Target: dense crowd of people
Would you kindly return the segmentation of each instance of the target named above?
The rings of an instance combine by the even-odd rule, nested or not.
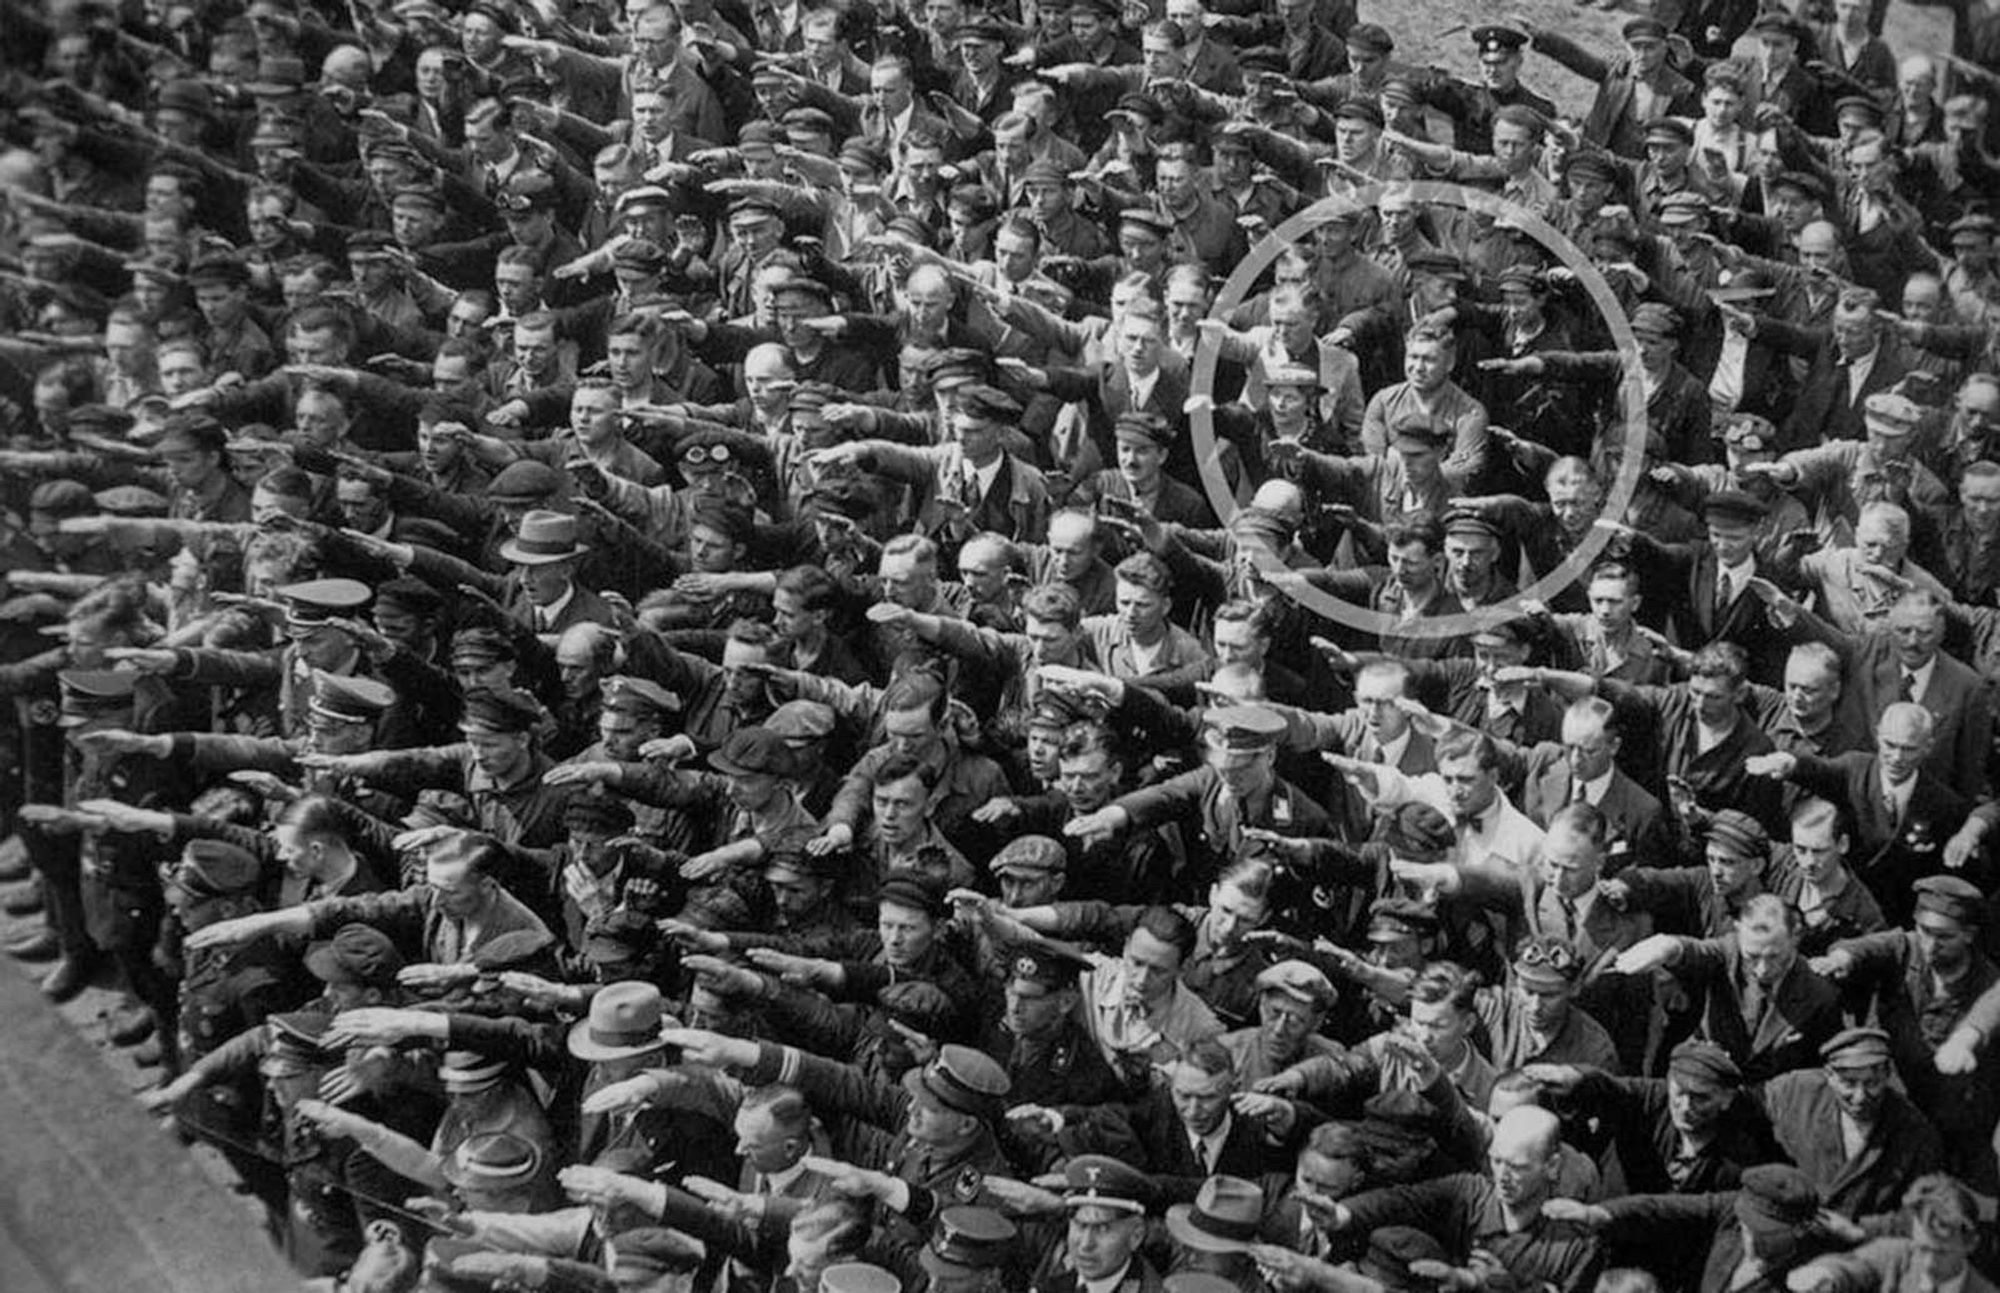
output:
[[[160,1074],[144,1103],[224,1156],[300,1273],[371,1293],[473,1289],[1137,1293],[1991,1293],[2000,1176],[1994,679],[2000,672],[2000,299],[1994,121],[2000,6],[1947,0],[1950,50],[1895,49],[1889,0],[1689,0],[1636,13],[1541,5],[1542,26],[1469,4],[1361,14],[1352,1],[588,0],[58,0],[7,6],[0,145],[0,636],[7,830],[21,839],[7,948],[57,1001],[114,986],[110,1038]]]

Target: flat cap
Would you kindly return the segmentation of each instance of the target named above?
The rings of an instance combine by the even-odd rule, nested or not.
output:
[[[1358,49],[1379,55],[1388,55],[1395,50],[1395,40],[1387,28],[1375,23],[1358,23],[1348,31],[1346,42],[1350,49]]]
[[[1306,961],[1292,959],[1279,962],[1262,970],[1254,980],[1255,987],[1264,992],[1277,992],[1294,998],[1318,1010],[1328,1010],[1337,999],[1337,991],[1325,973]]]
[[[544,716],[542,707],[532,694],[517,688],[500,689],[481,688],[470,693],[464,699],[460,729],[465,732],[504,735],[532,732],[539,727]]]
[[[1691,1038],[1675,1046],[1668,1060],[1668,1076],[1684,1082],[1713,1088],[1733,1090],[1742,1084],[1743,1074],[1729,1054],[1713,1042],[1698,1038]]]
[[[1973,884],[1959,876],[1937,875],[1918,879],[1913,886],[1916,896],[1916,911],[1929,911],[1966,924],[1978,924],[1981,920],[1985,905],[1985,895]]]
[[[98,492],[93,497],[96,509],[114,516],[142,518],[163,517],[170,511],[171,502],[163,496],[142,486],[125,485]]]
[[[1664,42],[1667,38],[1668,32],[1665,24],[1656,18],[1648,16],[1641,16],[1627,21],[1621,29],[1621,36],[1629,44],[1650,41]]]
[[[489,499],[502,504],[537,504],[559,497],[567,491],[567,478],[560,470],[541,461],[524,459],[509,464],[492,478],[486,490]]]
[[[1655,208],[1655,218],[1660,224],[1671,227],[1682,227],[1701,223],[1709,217],[1711,206],[1709,199],[1691,191],[1681,191],[1665,196]]]
[[[708,762],[715,769],[729,775],[761,775],[788,777],[796,772],[796,763],[791,750],[782,737],[761,726],[738,727],[730,733],[721,747],[710,754]]]
[[[1067,868],[1067,852],[1059,841],[1044,835],[1024,835],[1011,840],[988,862],[988,869],[996,875],[1012,872],[1042,875],[1064,872]]]
[[[29,510],[60,518],[88,515],[96,512],[96,500],[87,486],[73,479],[61,479],[43,482],[35,488],[29,497]]]
[[[175,882],[196,897],[224,897],[248,891],[259,883],[262,869],[257,857],[241,846],[219,839],[198,838],[189,842],[182,851],[181,864],[174,873]]]
[[[1384,897],[1371,902],[1366,938],[1372,942],[1394,942],[1406,939],[1423,939],[1436,935],[1441,925],[1435,908],[1419,899],[1410,897]]]
[[[1877,391],[1864,399],[1864,420],[1868,430],[1879,435],[1900,436],[1913,433],[1922,417],[1923,410],[1916,402],[1895,391]]]
[[[1764,828],[1755,817],[1738,809],[1722,809],[1713,814],[1706,826],[1705,833],[1708,845],[1736,857],[1747,860],[1762,860],[1768,856],[1770,840]]]
[[[775,709],[762,726],[788,741],[823,740],[832,733],[837,719],[831,707],[819,702],[801,699],[789,701]]]
[[[1811,1224],[1817,1216],[1820,1204],[1819,1193],[1809,1177],[1798,1168],[1788,1164],[1767,1163],[1746,1167],[1741,1174],[1735,1208],[1738,1218],[1753,1231],[1763,1233],[1801,1228]]]
[[[913,871],[904,870],[892,873],[877,889],[877,903],[894,905],[909,910],[928,913],[935,917],[942,917],[950,910],[945,887],[926,876]]]
[[[1134,410],[1118,414],[1114,423],[1114,439],[1141,444],[1150,444],[1164,448],[1172,445],[1175,439],[1175,428],[1161,415],[1154,412]]]
[[[1386,814],[1382,827],[1382,839],[1393,854],[1412,860],[1432,859],[1453,847],[1456,842],[1455,832],[1449,819],[1434,806],[1418,802],[1410,802],[1397,806]]]
[[[1333,115],[1336,119],[1360,121],[1379,129],[1385,126],[1386,120],[1380,106],[1375,100],[1366,98],[1350,98],[1342,102],[1335,108]]]
[[[1134,207],[1121,210],[1118,215],[1118,221],[1121,227],[1128,226],[1143,229],[1164,240],[1172,235],[1175,227],[1173,221],[1161,212],[1149,207]]]
[[[1769,508],[1765,501],[1743,491],[1734,489],[1717,491],[1708,495],[1701,506],[1703,515],[1738,521],[1760,522],[1768,516]]]
[[[902,1282],[889,1271],[878,1266],[861,1262],[844,1262],[825,1267],[820,1275],[819,1293],[902,1293]]]
[[[999,388],[975,383],[956,391],[955,404],[957,411],[988,421],[1011,424],[1021,417],[1023,410],[1019,401]]]
[[[1264,369],[1264,383],[1267,388],[1282,387],[1295,387],[1305,389],[1319,389],[1322,384],[1318,371],[1311,366],[1295,363],[1267,363]]]
[[[1845,1029],[1826,1041],[1820,1049],[1820,1055],[1826,1066],[1834,1068],[1868,1068],[1889,1062],[1891,1058],[1891,1040],[1888,1033],[1879,1028],[1863,1026]]]
[[[356,922],[340,926],[330,939],[310,945],[304,956],[305,968],[316,977],[329,984],[392,988],[404,961],[389,936],[374,927]]]

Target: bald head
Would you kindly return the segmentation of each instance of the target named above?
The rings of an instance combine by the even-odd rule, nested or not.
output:
[[[1269,480],[1260,485],[1254,493],[1251,505],[1270,512],[1283,514],[1295,520],[1303,516],[1304,506],[1303,494],[1295,483],[1282,480]]]
[[[1532,1105],[1520,1105],[1506,1112],[1495,1124],[1490,1149],[1496,1157],[1502,1155],[1545,1159],[1553,1154],[1560,1141],[1560,1122],[1556,1115],[1546,1109]]]
[[[1797,237],[1798,249],[1802,252],[1814,252],[1831,255],[1839,249],[1840,241],[1838,230],[1832,223],[1825,221],[1814,221],[1802,227]]]

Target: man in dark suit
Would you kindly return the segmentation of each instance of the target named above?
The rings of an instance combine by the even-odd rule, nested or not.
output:
[[[1706,995],[1700,1033],[1727,1052],[1751,1083],[1811,1064],[1842,1023],[1838,990],[1812,970],[1798,950],[1800,919],[1795,910],[1773,895],[1760,895],[1745,903],[1734,932],[1717,939],[1690,939],[1673,935],[1657,935],[1644,939],[1618,957],[1616,971],[1640,977],[1664,968],[1693,993]]]
[[[1916,589],[1905,592],[1888,612],[1886,628],[1855,637],[1828,632],[1818,633],[1841,654],[1845,664],[1838,722],[1853,731],[1876,731],[1889,708],[1900,703],[1916,703],[1931,717],[1931,727],[1925,771],[1969,801],[1981,798],[1989,783],[1988,767],[1994,723],[1994,702],[1990,683],[1971,668],[1941,650],[1947,624],[1944,605],[1932,594]],[[1811,629],[1810,617],[1801,622]]]
[[[1543,743],[1523,752],[1521,807],[1532,820],[1546,828],[1560,809],[1575,802],[1591,803],[1604,818],[1610,855],[1607,861],[1613,871],[1632,861],[1646,862],[1663,858],[1670,845],[1663,804],[1616,765],[1621,742],[1615,706],[1595,697],[1572,703],[1562,718],[1561,744]],[[1503,761],[1509,757],[1509,746],[1501,745]]]
[[[1943,870],[1944,845],[1963,825],[1971,804],[1927,766],[1935,739],[1935,721],[1923,706],[1905,702],[1889,705],[1876,725],[1876,753],[1850,752],[1833,759],[1779,752],[1752,757],[1745,765],[1752,774],[1794,781],[1815,795],[1848,806],[1854,825],[1851,867],[1875,895],[1892,927],[1907,926],[1914,907],[1913,881]]]
[[[1740,644],[1751,658],[1750,676],[1773,677],[1781,675],[1787,647],[1783,636],[1773,629],[1758,583],[1770,574],[1758,554],[1759,525],[1769,510],[1764,501],[1739,490],[1722,490],[1708,495],[1701,505],[1707,539],[1683,544],[1662,544],[1646,534],[1614,522],[1600,521],[1601,525],[1631,536],[1631,559],[1640,572],[1648,608],[1661,608],[1661,626],[1680,648],[1691,650],[1721,639]]]
[[[1651,916],[1639,910],[1628,911],[1604,900],[1596,888],[1604,867],[1607,825],[1603,814],[1586,802],[1566,804],[1549,821],[1538,868],[1526,868],[1502,879],[1486,868],[1468,868],[1458,873],[1458,891],[1471,901],[1503,911],[1516,938],[1557,937],[1569,943],[1581,961],[1575,982],[1577,1004],[1607,1027],[1618,1049],[1621,1067],[1640,1072],[1649,1036],[1651,979],[1629,977],[1614,971],[1618,956],[1651,933]]]
[[[1159,1202],[1193,1201],[1204,1180],[1219,1174],[1254,1180],[1285,1171],[1293,1154],[1286,1143],[1302,1132],[1292,1102],[1276,1097],[1238,1096],[1234,1060],[1218,1039],[1193,1042],[1136,1103],[1129,1106],[1106,1105],[1079,1111],[1083,1116],[1057,1134],[1064,1151],[1071,1155],[1098,1147],[1143,1145]],[[1239,1101],[1256,1112],[1238,1112]]]
[[[1174,423],[1153,413],[1133,411],[1115,417],[1116,468],[1099,471],[1078,486],[1074,500],[1081,505],[1107,500],[1115,512],[1124,510],[1119,504],[1128,503],[1161,522],[1199,528],[1212,528],[1215,517],[1202,490],[1167,474],[1164,468],[1178,434]]]
[[[1118,360],[1102,364],[1097,369],[1051,368],[1044,375],[1030,373],[1028,379],[1064,402],[1082,402],[1089,406],[1091,440],[1103,451],[1119,416],[1135,412],[1156,415],[1175,432],[1164,469],[1167,476],[1198,489],[1201,477],[1187,429],[1188,374],[1184,366],[1167,352],[1164,320],[1157,308],[1136,303],[1119,320],[1114,345]]]
[[[524,515],[514,538],[501,545],[500,555],[515,567],[506,608],[512,617],[544,639],[550,641],[569,627],[586,622],[609,626],[614,622],[611,608],[597,594],[576,584],[577,563],[589,549],[579,541],[577,517],[550,511],[532,511]]]
[[[1800,326],[1767,316],[1752,316],[1749,335],[1775,349],[1810,361],[1796,400],[1781,428],[1780,447],[1789,451],[1830,440],[1865,440],[1864,404],[1868,396],[1895,387],[1911,370],[1910,360],[1890,329],[1876,316],[1883,304],[1875,292],[1854,288],[1842,293],[1834,312],[1830,330]],[[1724,316],[1740,323],[1741,316],[1724,309]]]

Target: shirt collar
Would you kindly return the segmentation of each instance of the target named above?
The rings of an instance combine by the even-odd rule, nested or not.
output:
[[[566,587],[563,594],[554,602],[544,607],[534,607],[535,622],[538,628],[542,625],[552,623],[557,619],[575,597],[576,586],[573,582]]]

